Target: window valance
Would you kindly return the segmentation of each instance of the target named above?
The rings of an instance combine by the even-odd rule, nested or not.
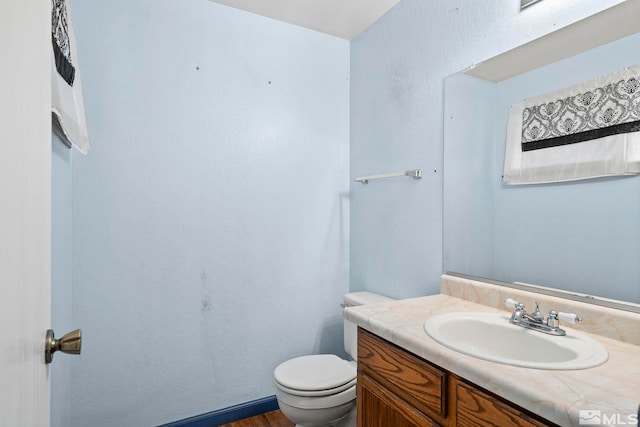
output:
[[[526,100],[521,103],[511,106],[508,126],[503,181],[508,184],[525,184],[567,181],[614,175],[640,174],[640,64],[599,77],[596,79],[538,97]]]

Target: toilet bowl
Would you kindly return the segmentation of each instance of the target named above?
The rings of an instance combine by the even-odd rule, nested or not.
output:
[[[286,418],[302,427],[315,427],[333,425],[346,416],[355,407],[356,389],[356,365],[333,355],[325,354],[294,358],[279,365],[274,372],[274,382],[276,389],[276,397],[281,411]]]
[[[356,383],[356,362],[345,360],[335,355],[327,354],[321,354],[297,357],[281,363],[274,371],[274,383],[279,407],[284,416],[299,427],[318,427],[355,425]],[[344,295],[344,306],[352,306],[391,301],[391,298],[369,292],[357,292]],[[344,339],[345,351],[357,360],[357,326],[345,319],[344,324]]]

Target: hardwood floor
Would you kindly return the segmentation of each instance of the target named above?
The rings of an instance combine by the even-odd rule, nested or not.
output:
[[[225,424],[219,427],[294,427],[294,424],[286,419],[279,410],[270,412],[231,423]]]

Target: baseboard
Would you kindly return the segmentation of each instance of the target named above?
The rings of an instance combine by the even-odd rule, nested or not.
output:
[[[158,427],[212,427],[240,420],[249,417],[262,414],[268,412],[278,409],[277,401],[275,396],[270,396],[264,398],[240,404],[226,408],[166,424]]]

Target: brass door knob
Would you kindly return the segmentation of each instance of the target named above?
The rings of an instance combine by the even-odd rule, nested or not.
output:
[[[51,363],[53,357],[53,353],[57,351],[61,351],[68,354],[80,354],[81,352],[82,333],[80,329],[75,330],[66,334],[61,339],[55,339],[53,330],[49,329],[46,333],[45,350],[45,363]]]

